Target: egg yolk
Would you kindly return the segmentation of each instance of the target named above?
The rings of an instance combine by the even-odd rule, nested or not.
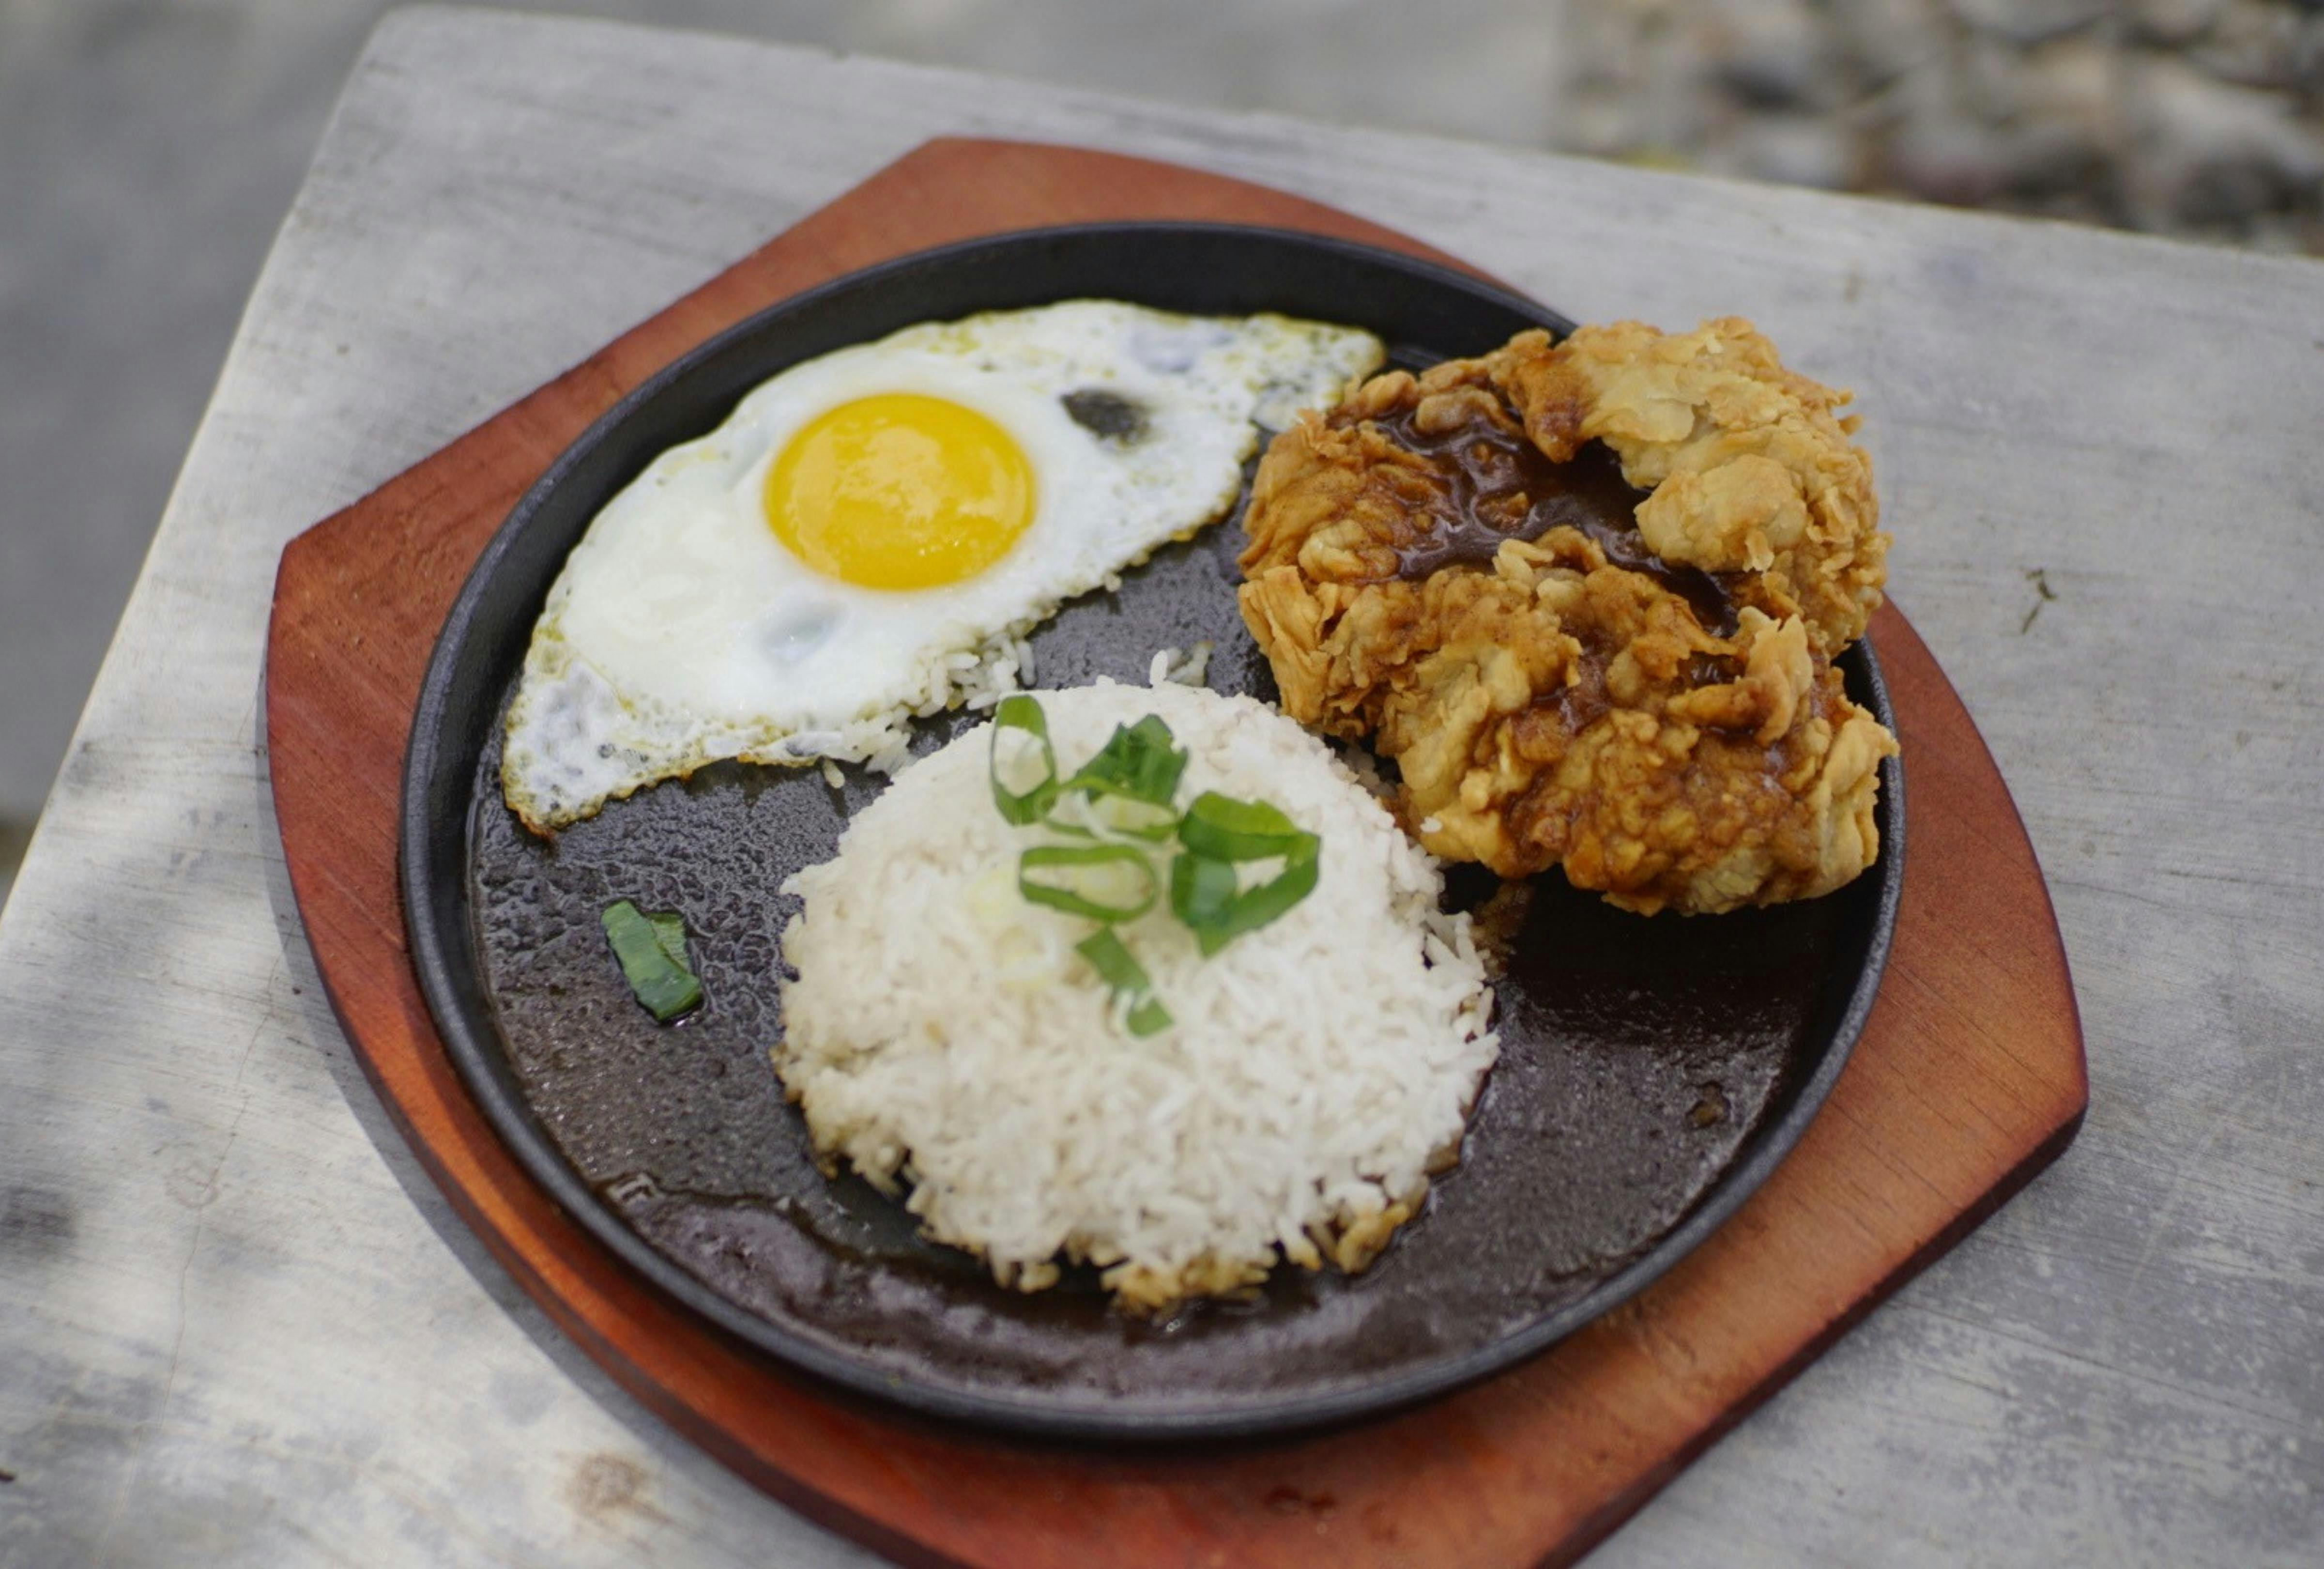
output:
[[[780,541],[813,568],[845,582],[876,589],[904,590],[936,586],[974,577],[1005,556],[1031,521],[1036,504],[1031,463],[1006,430],[981,413],[943,399],[916,394],[881,394],[842,404],[819,415],[798,430],[768,470],[763,502],[769,524]]]

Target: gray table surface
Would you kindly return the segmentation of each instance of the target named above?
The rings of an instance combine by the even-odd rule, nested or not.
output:
[[[269,586],[283,543],[928,135],[956,131],[1076,142],[1183,161],[1300,191],[1427,238],[1583,318],[1754,316],[1806,371],[1857,388],[1896,543],[1892,587],[1968,698],[2017,796],[2055,893],[2088,1028],[2094,1101],[2082,1137],[2059,1165],[1727,1438],[1599,1550],[1593,1565],[2318,1563],[2324,1552],[2324,268],[2101,234],[1633,171],[1530,153],[1159,106],[817,52],[589,23],[424,8],[392,16],[364,55],[261,279],[0,929],[0,1564],[843,1564],[866,1556],[758,1494],[641,1410],[565,1342],[462,1229],[391,1129],[318,994],[270,821],[257,699]]]

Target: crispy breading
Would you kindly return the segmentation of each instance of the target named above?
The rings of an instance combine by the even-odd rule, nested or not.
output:
[[[1821,894],[1849,881],[1877,857],[1877,763],[1896,749],[1886,730],[1848,699],[1830,658],[1854,640],[1880,595],[1885,552],[1867,461],[1831,411],[1844,397],[1784,370],[1749,324],[1729,318],[1677,338],[1633,324],[1581,330],[1560,346],[1534,332],[1484,357],[1378,376],[1277,438],[1260,465],[1248,513],[1241,613],[1277,674],[1285,712],[1322,730],[1371,742],[1401,770],[1399,811],[1430,851],[1519,878],[1561,864],[1571,881],[1630,909],[1709,912]],[[1612,448],[1630,485],[1652,487],[1628,540],[1563,523],[1526,538],[1542,496],[1510,487],[1526,475],[1508,457],[1571,464],[1591,439]],[[1406,563],[1481,521],[1499,541],[1491,555],[1406,577]],[[1708,627],[1689,586],[1715,592],[1733,615]]]
[[[1619,457],[1628,482],[1652,494],[1637,516],[1645,542],[1663,559],[1713,571],[1749,573],[1745,601],[1777,618],[1798,614],[1827,657],[1856,641],[1880,600],[1888,537],[1880,531],[1869,457],[1849,439],[1858,421],[1834,412],[1849,396],[1784,368],[1772,344],[1745,318],[1724,317],[1683,335],[1665,335],[1637,321],[1582,328],[1555,346],[1543,332],[1520,335],[1486,362],[1537,447],[1554,461],[1569,461],[1584,441],[1601,440]]]

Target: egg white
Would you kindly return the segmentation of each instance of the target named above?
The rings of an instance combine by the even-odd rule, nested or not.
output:
[[[1262,425],[1278,429],[1381,363],[1379,341],[1354,329],[1276,317],[1190,318],[1115,302],[1087,300],[920,326],[795,365],[752,390],[714,432],[664,452],[600,512],[567,559],[537,623],[507,725],[502,771],[508,803],[536,830],[561,827],[645,785],[724,758],[794,764],[825,758],[893,769],[904,761],[909,718],[961,703],[989,706],[1025,676],[1023,635],[1068,598],[1102,586],[1169,540],[1187,537],[1230,509]],[[982,573],[951,585],[907,591],[862,588],[821,574],[792,554],[768,526],[761,499],[768,469],[803,424],[861,397],[912,392],[951,401],[989,418],[1016,440],[1035,475],[1035,515],[1006,555]],[[1074,420],[1060,400],[1085,390],[1115,393],[1143,411],[1135,440],[1101,435]]]

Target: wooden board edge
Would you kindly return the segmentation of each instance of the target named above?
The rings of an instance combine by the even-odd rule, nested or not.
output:
[[[1655,1468],[1635,1481],[1576,1527],[1570,1545],[1541,1561],[1541,1569],[1563,1569],[1583,1558],[1645,1507],[1656,1494],[1928,1268],[2003,1207],[2065,1151],[2078,1135],[2087,1114],[2085,1103],[2038,1143],[1988,1191],[1876,1284],[1863,1297],[1826,1324]]]
[[[2024,858],[2039,903],[2039,927],[2045,936],[2043,957],[2049,988],[2056,993],[2065,1011],[2061,1034],[2071,1043],[2067,1079],[2058,1086],[2063,1097],[2055,1113],[2066,1128],[2078,1130],[2087,1112],[2089,1096],[2087,1043],[2069,955],[2039,853],[2012,790],[1967,701],[1943,671],[1932,649],[1891,595],[1876,612],[1866,635],[1878,657],[1878,641],[1904,644],[1910,656],[1923,661],[1940,676],[1956,722],[1967,734],[1999,788],[1999,798],[2006,813],[2005,832]],[[1910,759],[1906,758],[1906,798],[1911,799]]]

